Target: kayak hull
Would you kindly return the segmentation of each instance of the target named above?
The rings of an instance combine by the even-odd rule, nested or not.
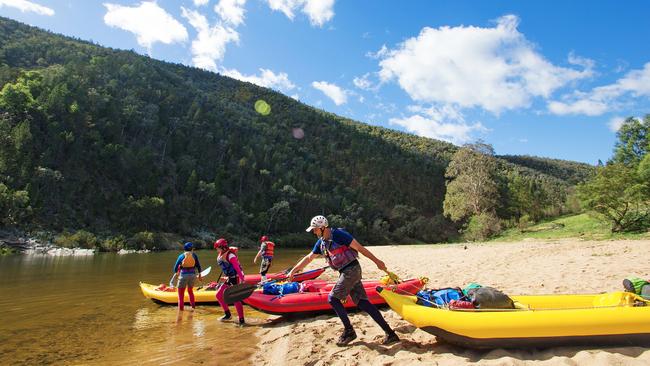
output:
[[[156,302],[166,304],[177,304],[178,300],[177,289],[164,287],[160,285],[156,285],[140,282],[140,287],[144,296]],[[193,289],[195,299],[195,303],[218,303],[216,296],[216,289],[209,289],[205,286],[198,286]],[[318,269],[297,274],[294,278],[297,282],[314,279],[321,275],[327,268],[318,268]],[[260,274],[254,275],[245,275],[245,283],[255,284],[259,282]],[[283,271],[268,275],[267,278],[272,279],[282,278],[286,276]],[[184,302],[189,304],[189,296],[186,290],[184,298]]]
[[[154,302],[166,304],[177,304],[178,300],[177,288],[167,288],[164,290],[160,290],[160,285],[156,285],[140,282],[140,287],[142,292],[145,297],[154,301]],[[216,298],[216,290],[210,290],[203,287],[198,287],[193,289],[195,299],[195,303],[214,303],[218,302]],[[190,304],[189,295],[185,292],[184,302]]]
[[[612,345],[650,345],[650,306],[634,306],[634,302],[640,300],[634,294],[621,292],[593,295],[558,295],[512,296],[518,309],[468,310],[453,310],[428,307],[416,304],[416,297],[397,294],[392,291],[384,289],[379,292],[392,309],[408,322],[446,342],[470,348],[513,348],[548,347],[574,345],[581,346]]]
[[[335,283],[320,280],[304,281],[303,284],[304,292],[288,294],[283,296],[273,295],[266,295],[260,290],[256,291],[249,297],[242,301],[248,305],[260,311],[271,314],[280,315],[293,315],[315,313],[328,313],[333,311],[328,301],[328,296]],[[378,281],[363,281],[364,287],[368,296],[368,300],[375,305],[383,305],[386,303],[376,290],[376,287],[382,284]],[[410,294],[414,294],[424,286],[424,281],[420,279],[409,279],[396,286],[400,289],[399,290]],[[349,296],[343,304],[348,309],[357,308]]]

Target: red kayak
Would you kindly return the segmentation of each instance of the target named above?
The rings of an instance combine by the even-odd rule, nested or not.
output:
[[[303,281],[302,292],[287,294],[282,296],[274,295],[266,295],[260,290],[256,291],[249,297],[243,300],[248,305],[262,312],[279,315],[283,315],[316,312],[332,312],[333,310],[328,302],[328,295],[335,283],[322,280]],[[370,302],[376,305],[386,305],[385,300],[380,296],[376,290],[377,286],[397,288],[397,293],[413,295],[423,288],[426,282],[421,279],[409,279],[402,282],[398,285],[393,285],[387,286],[376,280],[368,281],[362,281]],[[343,305],[347,308],[352,308],[356,306],[349,296]]]
[[[307,280],[312,280],[318,277],[325,271],[327,267],[323,267],[298,274],[294,278],[294,282],[301,282]],[[251,275],[245,275],[244,283],[257,284],[261,281],[261,274],[253,274]],[[267,280],[283,279],[288,275],[284,272],[279,272],[271,274],[267,274]]]

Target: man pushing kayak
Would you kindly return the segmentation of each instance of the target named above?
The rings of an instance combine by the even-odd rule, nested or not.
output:
[[[400,341],[398,336],[388,324],[374,305],[370,303],[362,283],[362,273],[360,264],[357,259],[359,252],[374,262],[380,270],[387,272],[387,268],[383,261],[378,259],[347,232],[339,228],[335,229],[330,228],[327,219],[320,215],[312,218],[310,225],[305,231],[314,233],[318,238],[311,252],[300,260],[293,268],[289,274],[289,281],[293,279],[294,273],[298,273],[314,259],[320,255],[325,257],[330,267],[339,271],[339,279],[329,294],[328,301],[343,323],[344,329],[336,344],[340,346],[345,346],[358,337],[352,326],[342,301],[346,300],[349,295],[358,308],[369,314],[372,318],[384,331],[386,335],[382,344],[387,345]]]

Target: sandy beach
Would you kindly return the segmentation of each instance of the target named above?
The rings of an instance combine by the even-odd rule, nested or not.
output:
[[[622,280],[629,275],[650,279],[650,268],[647,261],[650,240],[588,241],[571,239],[548,241],[525,241],[510,243],[476,243],[433,245],[368,247],[372,252],[386,263],[389,269],[403,278],[426,276],[430,279],[429,288],[466,285],[470,281],[497,288],[508,294],[591,293],[622,290]],[[336,347],[335,342],[343,328],[334,314],[280,322],[275,325],[261,329],[258,333],[260,339],[258,351],[251,357],[251,364],[262,365],[453,365],[472,363],[486,365],[650,365],[650,349],[637,347],[595,348],[561,347],[545,349],[507,350],[500,349],[488,351],[469,350],[437,342],[435,337],[412,326],[386,307],[381,312],[401,338],[402,342],[389,346],[380,345],[383,333],[366,313],[351,313],[351,319],[359,337],[347,347]],[[361,258],[365,279],[379,279],[382,274],[370,260]],[[325,278],[336,279],[336,272],[326,271]],[[314,268],[324,264],[319,259],[309,266]]]

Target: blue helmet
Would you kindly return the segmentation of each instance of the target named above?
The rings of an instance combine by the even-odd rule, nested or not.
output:
[[[193,247],[193,243],[191,242],[186,242],[184,245],[184,250],[187,251],[191,251]]]

